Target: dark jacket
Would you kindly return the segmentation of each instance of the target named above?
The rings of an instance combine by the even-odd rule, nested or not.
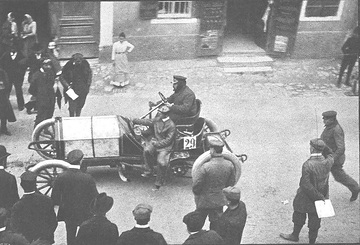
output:
[[[11,46],[13,43],[14,39],[14,35],[12,34],[11,25],[11,21],[10,23],[7,19],[2,25],[2,27],[0,35],[0,43],[4,44],[8,46]]]
[[[195,115],[197,111],[196,98],[194,92],[186,85],[178,91],[173,94],[169,97],[167,99],[169,103],[174,103],[174,105],[170,107],[170,118],[176,123],[177,119],[185,117],[189,117]]]
[[[18,51],[14,61],[11,57],[10,51],[6,51],[0,58],[0,65],[7,73],[10,82],[13,83],[17,83],[22,84],[23,82],[26,70],[26,59],[22,53]]]
[[[54,86],[55,79],[55,75],[53,71],[52,70],[45,72],[43,72],[40,70],[33,75],[32,80],[29,87],[29,93],[34,96],[36,96],[37,100],[36,98],[37,107],[48,108],[54,108],[55,104],[55,94],[53,86]]]
[[[344,55],[348,55],[357,56],[359,55],[360,44],[360,40],[359,36],[355,35],[348,37],[347,39],[343,45],[342,47],[342,51]]]
[[[223,188],[229,186],[233,186],[235,183],[235,170],[233,164],[225,158],[220,154],[212,157],[208,162],[204,163],[193,178],[192,190],[195,196],[195,203],[197,208],[216,208],[224,206],[227,202],[225,197],[222,192]]]
[[[337,119],[335,122],[329,125],[327,125],[321,135],[321,138],[330,149],[334,152],[333,157],[334,155],[334,165],[340,165],[344,164],[345,160],[345,149],[344,132],[342,128],[338,122],[337,123]]]
[[[5,230],[5,231],[0,232],[0,244],[3,245],[30,245],[30,244],[26,239],[25,237],[20,234],[12,232],[12,231]]]
[[[94,216],[89,219],[81,224],[77,234],[76,241],[76,245],[116,245],[117,240],[119,236],[118,230],[117,226],[109,221],[106,217],[102,216]]]
[[[123,232],[120,236],[118,240],[117,245],[138,245],[142,244],[151,245],[165,245],[167,244],[162,234],[156,232],[149,228],[140,228],[134,227],[133,229]]]
[[[328,199],[329,195],[329,185],[328,181],[331,168],[334,162],[334,159],[332,154],[327,155],[327,158],[320,154],[312,154],[310,158],[303,164],[302,169],[302,174],[299,185],[299,188],[293,202],[294,211],[302,213],[312,213],[316,212],[314,201],[321,200]]]
[[[32,194],[26,194],[13,206],[12,210],[10,224],[11,222],[11,229],[16,232],[23,234],[27,240],[31,242],[40,238],[54,243],[54,232],[57,226],[56,213],[55,215],[54,206],[52,200],[48,197],[40,193],[34,193]]]
[[[11,207],[19,200],[18,190],[16,181],[15,176],[7,172],[3,169],[0,169],[0,207],[4,208],[9,211],[10,211]]]
[[[171,119],[166,120],[165,122],[157,117],[153,119],[134,119],[133,122],[137,124],[140,124],[149,126],[153,128],[153,131],[156,142],[154,145],[158,150],[171,150],[173,147],[175,138],[175,134],[176,130],[175,125]]]
[[[89,219],[92,215],[90,211],[90,203],[98,194],[95,182],[91,175],[82,172],[78,169],[68,169],[68,170],[60,174],[56,179],[54,183],[51,197],[53,200],[55,205],[59,205],[58,216],[58,221],[70,221],[75,222],[80,226],[85,220]]]
[[[208,231],[202,230],[197,233],[193,234],[192,234],[187,238],[183,244],[184,245],[220,245],[224,244],[224,242],[220,235],[218,235],[216,231],[210,230]]]
[[[221,215],[219,219],[215,221],[213,229],[222,237],[226,245],[239,245],[241,242],[242,236],[246,221],[247,217],[247,213],[246,208],[244,202],[240,201],[238,207],[232,210],[228,209]]]
[[[9,100],[9,92],[11,88],[6,72],[4,70],[0,68],[0,119],[7,119],[7,121],[11,122],[15,122],[16,118],[12,108],[12,106]]]

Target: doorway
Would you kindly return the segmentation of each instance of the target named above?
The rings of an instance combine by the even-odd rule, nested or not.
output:
[[[1,3],[0,7],[0,11],[1,23],[5,21],[9,12],[14,12],[15,20],[17,24],[19,32],[21,31],[21,25],[24,18],[24,14],[28,14],[32,16],[33,20],[37,23],[37,33],[38,39],[40,44],[45,45],[49,42],[51,38],[49,14],[48,1],[6,1]]]
[[[262,18],[268,5],[268,0],[227,0],[226,24],[224,34],[224,45],[223,47],[224,51],[238,49],[251,51],[252,50],[257,51],[260,49],[265,49],[266,39],[266,32],[264,32],[264,23]]]

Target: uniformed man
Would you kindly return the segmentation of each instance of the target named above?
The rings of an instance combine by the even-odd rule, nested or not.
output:
[[[50,198],[36,191],[36,174],[27,170],[21,176],[21,185],[24,191],[24,195],[19,201],[15,203],[12,209],[10,222],[12,230],[25,236],[25,237],[30,243],[39,239],[54,243],[54,233],[57,226],[56,214],[55,214],[53,202]]]
[[[153,133],[149,139],[145,142],[146,144],[144,150],[144,160],[146,168],[145,176],[151,175],[153,171],[153,156],[157,154],[156,158],[157,160],[157,173],[154,191],[159,190],[162,185],[164,185],[167,176],[167,170],[169,166],[170,154],[174,144],[175,138],[175,134],[176,130],[175,125],[169,117],[169,108],[164,105],[158,109],[159,114],[153,119],[133,119],[133,123],[149,126]]]
[[[165,104],[170,108],[169,116],[176,125],[177,120],[181,118],[194,116],[197,112],[196,98],[194,93],[186,84],[186,77],[175,75],[174,74],[172,83],[174,92],[171,96],[167,98],[168,103]],[[150,107],[154,106],[160,103],[162,101],[158,101],[156,104],[150,101],[149,104]]]
[[[247,213],[245,204],[240,200],[241,192],[239,188],[234,186],[223,188],[223,192],[228,202],[226,211],[223,213],[217,221],[215,221],[214,229],[224,240],[226,245],[239,245],[241,242],[242,236],[246,221],[247,217]]]
[[[299,188],[293,202],[293,206],[294,210],[292,218],[294,225],[293,232],[289,234],[280,233],[280,237],[287,240],[296,242],[299,241],[299,234],[306,220],[306,216],[308,216],[309,240],[309,244],[314,244],[316,240],[320,226],[321,219],[318,217],[315,206],[315,201],[320,200],[324,200],[329,198],[329,185],[328,181],[331,168],[334,162],[334,160],[331,149],[320,139],[314,139],[310,141],[310,158],[302,165],[302,174],[299,185]]]
[[[208,139],[210,149],[211,159],[203,164],[198,170],[197,174],[193,178],[192,190],[195,196],[196,210],[203,215],[204,219],[209,215],[210,229],[213,229],[213,222],[217,220],[223,212],[223,207],[227,202],[223,193],[222,190],[226,187],[235,185],[235,169],[232,163],[224,158],[222,154],[224,143],[218,136],[209,136]]]
[[[324,125],[325,123],[325,128],[321,135],[321,139],[325,142],[325,144],[331,148],[334,153],[334,163],[331,169],[331,172],[335,180],[346,186],[350,190],[352,194],[350,200],[351,202],[357,200],[360,189],[358,184],[355,180],[345,173],[343,167],[345,160],[345,149],[344,132],[342,128],[338,122],[336,118],[337,112],[335,111],[327,111],[322,113],[323,119]]]
[[[117,245],[137,245],[141,244],[156,245],[165,245],[167,244],[162,234],[154,231],[150,228],[149,223],[153,207],[145,203],[141,203],[136,206],[132,213],[136,222],[135,227],[130,230],[123,232],[119,237]]]

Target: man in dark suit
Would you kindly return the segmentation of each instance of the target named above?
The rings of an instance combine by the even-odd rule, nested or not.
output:
[[[7,216],[5,213],[1,213],[0,211],[0,244],[3,245],[28,245],[30,244],[23,235],[13,232],[6,227],[7,221]]]
[[[118,240],[117,245],[137,245],[141,244],[154,245],[165,245],[167,244],[162,234],[161,234],[150,229],[149,224],[152,208],[149,204],[138,204],[133,211],[133,214],[136,221],[135,227],[130,230],[123,232],[120,236]]]
[[[39,239],[54,243],[54,233],[57,226],[56,214],[55,214],[53,202],[50,198],[36,191],[36,174],[27,170],[21,176],[21,185],[24,191],[24,195],[19,201],[15,203],[12,209],[10,223],[12,230],[25,236],[25,237],[30,243]]]
[[[89,219],[92,215],[90,211],[90,204],[92,201],[98,194],[95,182],[91,175],[84,173],[81,169],[84,155],[81,150],[73,150],[67,154],[67,162],[71,163],[71,168],[59,175],[54,182],[52,193],[51,197],[56,205],[59,205],[58,216],[58,221],[64,221],[66,226],[67,236],[67,244],[71,245],[75,244],[75,240],[77,228],[79,226],[85,221]]]
[[[220,235],[218,235],[216,231],[211,230],[207,231],[202,229],[204,224],[205,220],[202,214],[197,211],[193,211],[195,212],[191,212],[184,216],[183,221],[186,224],[188,232],[190,235],[185,241],[182,245],[220,245],[224,244],[224,242]]]
[[[14,86],[17,99],[17,103],[19,111],[22,111],[24,108],[24,100],[22,88],[25,74],[26,70],[26,59],[24,55],[20,52],[16,46],[11,46],[10,51],[5,52],[0,58],[0,65],[6,72],[8,76],[10,84],[11,84],[9,94],[10,94],[13,84]]]
[[[223,207],[227,202],[222,190],[226,187],[235,185],[235,169],[232,163],[224,158],[222,154],[224,143],[221,139],[215,136],[208,137],[211,157],[209,161],[204,163],[193,178],[192,188],[195,198],[196,210],[204,216],[204,220],[209,215],[210,229],[213,229],[213,222],[220,217],[223,212]]]
[[[114,201],[112,197],[108,196],[103,192],[98,195],[92,202],[90,205],[90,209],[93,216],[81,224],[77,234],[76,241],[76,245],[116,245],[117,240],[119,235],[117,226],[111,222],[106,218],[106,214],[112,207]]]
[[[5,171],[5,169],[7,165],[7,158],[10,154],[3,145],[0,145],[0,213],[5,213],[8,218],[10,213],[11,208],[19,199],[18,190],[16,181],[15,176]]]

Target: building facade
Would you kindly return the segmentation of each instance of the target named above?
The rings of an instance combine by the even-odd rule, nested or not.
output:
[[[133,1],[65,2],[27,1],[0,1],[0,21],[4,21],[8,12],[12,11],[16,13],[18,25],[21,25],[22,17],[24,13],[30,14],[38,24],[38,36],[41,43],[47,43],[53,35],[58,37],[57,43],[60,49],[60,57],[66,59],[76,52],[83,53],[86,57],[98,58],[102,61],[110,60],[112,43],[116,41],[120,32],[124,32],[129,40],[135,47],[134,51],[129,55],[129,59],[135,61],[157,59],[189,59],[201,57],[222,55],[223,47],[229,43],[237,43],[245,48],[248,42],[253,42],[268,54],[277,57],[306,58],[322,58],[337,57],[341,55],[341,46],[346,36],[358,23],[358,0],[227,0],[205,1]]]

